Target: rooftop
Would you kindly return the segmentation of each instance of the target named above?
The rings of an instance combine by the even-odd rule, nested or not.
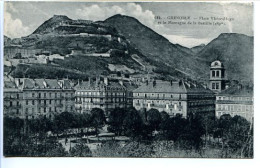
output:
[[[251,86],[243,86],[239,84],[235,85],[234,85],[223,91],[218,94],[219,95],[221,96],[222,94],[223,96],[226,95],[242,96],[253,96],[253,87]]]
[[[138,88],[134,90],[134,92],[151,93],[209,93],[213,94],[214,93],[210,90],[205,88],[199,84],[195,84],[190,82],[180,81],[164,81],[159,80],[152,82],[148,82],[144,84]]]

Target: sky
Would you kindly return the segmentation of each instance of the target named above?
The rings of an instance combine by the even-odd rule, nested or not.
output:
[[[54,2],[25,2],[5,2],[4,11],[4,34],[11,38],[17,38],[29,35],[39,26],[54,15],[65,15],[72,19],[83,19],[96,21],[100,20],[104,20],[116,14],[121,14],[134,17],[144,24],[165,37],[171,42],[180,44],[187,47],[191,47],[208,43],[222,33],[239,33],[251,36],[254,36],[253,23],[253,5],[250,3],[226,3],[228,2],[216,3],[188,2],[140,2],[136,3],[132,2]],[[211,22],[212,24],[217,22],[224,23],[219,25],[198,25],[198,22]],[[229,19],[222,21],[211,20],[211,17]],[[184,22],[187,24],[183,25],[177,24],[176,22]],[[156,19],[157,15],[162,19]],[[204,20],[208,18],[210,20]],[[196,25],[193,24],[194,21]]]

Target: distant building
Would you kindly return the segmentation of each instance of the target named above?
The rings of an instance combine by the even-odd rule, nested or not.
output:
[[[122,81],[110,81],[109,82],[107,78],[104,78],[104,81],[97,79],[93,82],[90,81],[86,82],[77,82],[79,83],[75,86],[76,94],[75,92],[76,98],[76,103],[75,105],[77,112],[89,112],[94,108],[99,108],[105,111],[105,114],[108,115],[111,110],[117,107],[122,108],[128,107],[127,106],[127,100],[129,101],[126,96],[127,91]]]
[[[42,50],[40,49],[32,49],[22,48],[18,46],[5,46],[4,49],[4,57],[8,59],[14,58],[18,56],[16,55],[19,55],[24,58],[26,58],[32,56],[33,56],[42,52]]]
[[[105,111],[105,88],[104,83],[95,82],[91,82],[90,80],[88,81],[79,81],[78,83],[75,87],[75,97],[76,95],[75,107],[76,111],[80,113],[87,112],[91,111],[92,108],[99,108]]]
[[[253,117],[254,110],[253,103],[253,87],[238,85],[234,85],[216,95],[216,117],[219,117],[224,114],[229,114],[233,117],[236,115],[241,116],[245,118],[249,121],[252,121]]]
[[[200,85],[188,82],[180,81],[154,81],[152,82],[147,82],[139,87],[133,91],[133,106],[138,110],[145,109],[143,110],[148,110],[152,108],[156,109],[160,111],[165,111],[171,116],[178,114],[180,114],[185,118],[192,114],[199,112],[212,113],[214,114],[215,110],[215,98],[214,93],[210,90],[205,88]]]
[[[4,82],[4,95],[3,93],[4,101],[4,107],[3,112],[4,116],[18,117],[22,115],[22,99],[23,95],[21,89],[18,88],[14,81],[9,80]]]
[[[104,83],[106,84],[105,89],[106,94],[105,107],[106,114],[108,115],[110,111],[114,109],[115,108],[126,108],[127,102],[126,92],[126,88],[123,84],[123,81],[119,81],[119,82],[112,81],[108,82],[106,78],[105,79]]]
[[[211,62],[210,73],[210,79],[209,88],[216,93],[218,93],[225,89],[225,84],[226,80],[225,75],[225,69],[223,63],[222,63],[218,60]]]
[[[5,114],[9,116],[17,116],[21,118],[28,119],[41,117],[45,117],[52,118],[53,116],[62,112],[71,112],[75,111],[74,108],[75,91],[74,91],[72,83],[68,80],[44,79],[35,79],[21,78],[19,79],[14,79],[13,84],[7,86],[8,83],[5,80],[4,97],[5,105],[7,110],[5,110]],[[10,99],[10,95],[15,98],[9,106],[7,101]],[[20,108],[14,108],[13,106],[15,103]],[[14,109],[18,109],[16,111],[16,115],[13,115]],[[12,109],[12,113],[8,108]]]

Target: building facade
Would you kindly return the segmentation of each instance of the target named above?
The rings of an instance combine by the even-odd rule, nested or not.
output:
[[[75,87],[75,97],[76,95],[75,104],[75,108],[77,112],[81,113],[86,112],[90,112],[92,108],[99,108],[105,111],[105,88],[103,83],[95,82],[91,82],[90,80],[88,81],[78,81],[77,85]]]
[[[253,87],[238,85],[234,85],[223,91],[216,96],[216,117],[220,118],[219,117],[224,114],[228,114],[232,116],[233,117],[237,115],[240,116],[244,117],[246,119],[251,122],[253,119],[254,108],[253,103]]]
[[[210,90],[205,88],[200,85],[194,84],[189,82],[179,81],[154,81],[152,82],[147,82],[138,88],[133,91],[133,106],[138,110],[148,110],[152,108],[156,109],[161,112],[162,111],[166,111],[171,117],[177,114],[181,114],[185,118],[192,114],[200,112],[215,113],[215,98],[214,93]]]
[[[18,79],[14,79],[13,83],[14,83],[12,90],[18,91],[18,93],[10,93],[12,92],[6,86],[4,91],[4,95],[5,106],[8,105],[9,97],[15,97],[16,94],[16,100],[12,101],[12,108],[9,102],[9,108],[12,109],[12,113],[9,109],[5,110],[5,115],[11,116],[15,116],[26,119],[36,118],[41,117],[45,117],[52,118],[53,116],[62,112],[71,112],[75,111],[74,98],[75,100],[75,92],[73,88],[73,84],[68,80],[44,79],[34,79],[22,78]],[[13,103],[17,101],[16,105],[19,101],[19,109],[14,107]],[[14,109],[16,109],[16,115],[13,115]]]
[[[103,81],[97,78],[96,81],[90,81],[90,80],[86,82],[84,81],[78,82],[78,83],[75,87],[76,94],[75,92],[76,98],[75,107],[77,111],[81,113],[85,112],[89,112],[94,108],[98,108],[102,109],[105,113],[107,116],[111,110],[118,107],[119,108],[123,108],[127,107],[127,100],[128,100],[126,96],[127,91],[122,81],[108,81],[107,77],[106,79],[105,77]]]
[[[11,81],[5,81],[4,84],[4,95],[3,93],[4,101],[4,107],[3,112],[4,116],[9,115],[7,116],[18,117],[22,114],[22,94],[21,88],[20,90],[16,85],[15,82],[10,80]]]

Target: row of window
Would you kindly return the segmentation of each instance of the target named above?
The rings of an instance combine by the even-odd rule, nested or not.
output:
[[[212,77],[224,77],[224,72],[223,70],[221,75],[221,70],[212,70],[211,73]]]
[[[213,101],[197,101],[195,102],[190,102],[189,101],[188,106],[194,106],[207,105],[215,105],[215,102]]]
[[[253,98],[251,97],[235,97],[231,96],[233,97],[222,96],[218,96],[217,95],[216,100],[225,100],[240,101],[252,101]]]
[[[134,93],[133,96],[136,97],[152,98],[177,98],[181,99],[182,97],[182,95],[180,94],[162,94],[148,93]]]
[[[41,98],[47,98],[47,96],[48,94],[48,98],[52,98],[54,95],[54,98],[56,98],[60,97],[64,95],[64,96],[68,97],[70,97],[68,96],[73,97],[74,93],[54,93],[48,92],[50,93],[26,93],[26,96],[30,96],[34,98],[34,97]]]
[[[212,83],[212,89],[216,89],[216,90],[220,89],[220,87],[219,83]]]
[[[50,107],[48,108],[37,108],[39,109],[35,108],[25,108],[25,112],[26,114],[31,113],[38,113],[36,112],[41,113],[54,112],[58,112],[58,108],[56,107]],[[73,110],[73,106],[65,106],[65,111],[69,110]]]
[[[35,105],[37,101],[39,105],[40,104],[49,105],[47,104],[52,105],[53,103],[57,104],[60,103],[58,104],[62,104],[62,100],[37,100],[39,101],[35,100],[33,100],[29,101],[31,100],[26,100],[25,103],[27,105]]]
[[[141,103],[139,102],[147,104],[148,103],[155,104],[153,103],[162,104],[167,104],[172,105],[176,103],[178,101],[173,101],[159,100],[149,100],[135,99],[134,102]]]
[[[99,95],[104,96],[104,95],[110,96],[108,95],[115,96],[125,96],[125,93],[123,92],[115,92],[117,93],[113,92],[108,93],[107,91],[106,95],[105,92],[89,92],[83,91],[85,92],[81,91],[82,92],[79,91],[75,93],[77,94],[76,95],[80,96],[80,95],[84,96],[82,95],[88,96],[92,96],[90,95],[97,96],[101,96]]]
[[[253,106],[251,105],[226,105],[218,104],[220,105],[216,105],[217,109],[217,110],[232,111],[253,111]]]

